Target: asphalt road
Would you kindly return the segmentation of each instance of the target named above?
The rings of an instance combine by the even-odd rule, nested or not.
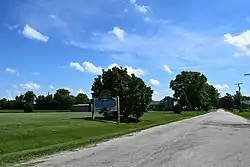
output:
[[[250,167],[250,125],[247,120],[222,110],[216,112],[182,121],[169,124],[153,128],[137,133],[108,141],[97,145],[97,146],[70,152],[65,152],[42,158],[32,161],[30,165],[41,167],[106,167]]]

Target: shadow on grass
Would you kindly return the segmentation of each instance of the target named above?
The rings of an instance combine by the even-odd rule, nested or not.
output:
[[[73,119],[80,120],[95,121],[99,122],[108,123],[113,123],[117,121],[116,119],[108,119],[104,117],[96,117],[94,118],[96,119],[92,120],[92,117],[84,117],[82,118],[70,118]],[[121,118],[120,122],[123,123],[139,123],[140,121],[140,120],[133,118],[129,118],[123,119]]]

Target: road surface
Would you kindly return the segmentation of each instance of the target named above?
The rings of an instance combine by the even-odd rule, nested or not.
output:
[[[201,116],[182,121],[169,124],[153,128],[130,135],[115,139],[99,144],[94,147],[87,148],[75,151],[61,153],[31,161],[29,165],[39,167],[250,167],[250,125],[248,121],[243,118],[221,110],[218,111]]]

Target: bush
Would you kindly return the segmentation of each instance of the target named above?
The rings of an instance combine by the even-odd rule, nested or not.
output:
[[[183,112],[183,108],[182,105],[178,104],[176,105],[175,105],[173,109],[174,113],[179,114],[181,114]]]
[[[34,112],[34,105],[31,103],[26,103],[24,107],[24,112],[26,113],[30,113]]]

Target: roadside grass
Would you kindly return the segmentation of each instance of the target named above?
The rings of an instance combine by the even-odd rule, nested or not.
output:
[[[160,125],[193,117],[198,115],[205,114],[205,112],[188,111],[181,115],[163,111],[156,111],[152,112],[148,112],[141,118],[139,123],[121,123],[118,127],[115,123],[101,120],[91,121],[91,113],[67,112],[57,113],[59,112],[51,113],[0,113],[0,166],[11,163],[16,163],[40,156],[54,153],[59,151],[68,150],[102,141],[108,139],[155,126]]]
[[[247,119],[250,119],[250,112],[248,109],[246,113],[246,110],[245,112],[241,112],[237,111],[233,112],[235,114],[243,117]]]

